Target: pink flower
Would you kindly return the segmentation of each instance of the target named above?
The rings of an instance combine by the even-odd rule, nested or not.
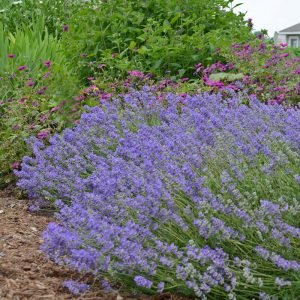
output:
[[[284,53],[279,56],[283,58],[290,56],[289,55],[289,53]]]
[[[267,104],[268,103],[270,105],[275,105],[279,103],[275,100],[273,98],[272,100],[268,100]]]
[[[240,47],[240,45],[236,43],[235,43],[231,45],[231,48],[235,49],[239,49]]]
[[[27,68],[27,66],[19,66],[18,69],[20,71],[26,70]]]
[[[41,131],[37,134],[37,138],[40,139],[44,139],[48,137],[50,133],[50,130],[48,129],[46,129]]]
[[[14,54],[8,54],[7,57],[10,58],[15,58],[17,56]]]
[[[75,97],[74,96],[75,101],[81,101],[85,99],[85,96],[84,95],[80,95]]]
[[[185,77],[186,78],[182,78],[181,81],[181,82],[185,82],[189,80],[189,78]]]
[[[21,167],[21,163],[17,161],[16,161],[12,163],[11,166],[12,169],[19,169]]]
[[[59,106],[55,106],[57,107],[53,107],[50,111],[50,113],[57,111],[62,107]]]
[[[29,80],[26,82],[26,86],[27,86],[31,87],[35,85],[35,82],[31,80]]]
[[[286,43],[281,43],[280,46],[283,47],[287,47],[289,45]]]
[[[36,128],[36,125],[32,124],[31,123],[28,127],[28,129],[33,130]]]
[[[52,72],[46,72],[43,76],[43,78],[47,78],[50,77],[51,73]]]
[[[37,91],[37,94],[41,95],[45,93],[44,92],[47,88],[48,87],[45,86],[41,87],[41,89]]]
[[[27,98],[26,97],[22,97],[19,101],[19,103],[24,104],[26,102]]]
[[[137,70],[131,70],[133,71],[128,71],[128,73],[130,76],[137,77],[141,79],[144,78],[144,73]]]
[[[42,122],[46,121],[46,120],[50,117],[46,115],[42,115],[39,117],[39,121]]]
[[[104,64],[99,64],[97,67],[100,69],[103,69],[107,66]]]
[[[199,73],[203,68],[201,63],[199,63],[195,65],[196,71],[196,73]]]
[[[49,60],[45,61],[43,63],[46,68],[50,68],[52,64],[53,63]]]
[[[91,76],[87,78],[89,81],[93,81],[94,79],[95,78]]]
[[[64,26],[63,24],[63,32],[68,32],[69,30],[69,26],[65,24]]]
[[[101,95],[100,100],[106,100],[111,98],[112,97],[112,93],[105,93]]]
[[[113,58],[115,58],[118,54],[119,53],[114,53],[110,56]]]

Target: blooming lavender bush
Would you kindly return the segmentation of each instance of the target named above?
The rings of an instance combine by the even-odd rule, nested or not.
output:
[[[44,243],[42,248],[47,255],[58,264],[63,264],[81,272],[91,272],[99,279],[104,273],[106,278],[149,293],[171,292],[208,299],[296,299],[300,294],[300,230],[299,225],[300,167],[300,112],[295,110],[285,110],[281,105],[268,106],[251,97],[248,106],[242,105],[240,99],[234,95],[225,101],[220,95],[210,94],[181,97],[169,93],[163,103],[145,89],[140,92],[132,92],[122,99],[104,103],[101,107],[90,108],[83,114],[79,125],[51,138],[50,146],[46,146],[39,140],[31,140],[35,158],[24,157],[22,170],[17,172],[20,187],[24,188],[32,198],[46,199],[54,203],[58,210],[56,223],[50,223],[43,235]]]

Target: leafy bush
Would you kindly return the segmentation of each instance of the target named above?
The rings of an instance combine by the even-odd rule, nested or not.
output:
[[[282,44],[278,46],[266,43],[262,40],[258,40],[251,43],[243,44],[232,44],[231,51],[223,54],[227,63],[225,64],[220,62],[213,64],[206,68],[198,65],[197,72],[201,74],[202,79],[205,85],[212,88],[212,90],[222,90],[230,88],[236,91],[241,91],[256,95],[260,100],[271,104],[280,103],[296,104],[300,102],[300,58],[296,57],[290,57],[290,53],[286,48],[287,44]]]
[[[182,76],[193,72],[192,65],[198,61],[209,62],[212,58],[214,52],[217,48],[229,46],[232,40],[243,41],[251,36],[250,30],[246,25],[243,14],[236,15],[229,7],[233,1],[223,0],[214,1],[198,0],[177,1],[173,0],[161,1],[154,0],[146,1],[135,1],[111,0],[102,2],[98,7],[83,9],[73,16],[69,22],[70,30],[63,38],[69,58],[80,67],[80,72],[85,78],[89,75],[91,64],[102,63],[106,64],[108,72],[112,78],[122,77],[127,71],[137,69],[144,72],[151,72],[158,76],[164,76],[167,71],[173,76]]]
[[[14,34],[6,32],[0,23],[0,141],[1,145],[0,154],[0,187],[11,180],[10,170],[19,166],[22,156],[29,151],[23,139],[44,132],[49,133],[64,128],[68,122],[68,112],[71,108],[72,103],[69,99],[77,92],[76,79],[71,76],[59,41],[48,33],[42,18],[29,29],[25,27]]]
[[[292,109],[287,110],[278,105],[267,106],[250,96],[249,106],[242,105],[240,99],[234,95],[226,100],[219,95],[204,94],[185,98],[170,93],[162,103],[144,87],[144,91],[127,94],[123,99],[92,108],[83,114],[79,125],[51,138],[49,147],[35,139],[31,140],[35,158],[25,157],[22,164],[22,170],[17,172],[20,187],[24,188],[34,198],[55,203],[58,210],[56,223],[51,223],[43,235],[43,249],[56,263],[63,264],[82,272],[92,272],[97,278],[104,275],[106,279],[149,293],[168,291],[211,299],[296,299],[300,292],[299,223],[300,144],[300,112]]]

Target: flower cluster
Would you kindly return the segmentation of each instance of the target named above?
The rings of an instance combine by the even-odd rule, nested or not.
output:
[[[55,129],[58,130],[63,127],[66,119],[62,116],[66,108],[66,102],[52,93],[52,85],[57,75],[56,71],[52,70],[52,61],[47,60],[37,64],[39,71],[33,70],[25,65],[14,68],[14,72],[10,74],[5,74],[1,79],[0,92],[1,96],[0,105],[0,141],[1,145],[0,154],[0,187],[3,180],[10,180],[9,176],[4,176],[12,169],[16,169],[24,154],[28,153],[28,149],[24,141],[24,139],[34,135],[39,139],[46,139]],[[10,54],[11,60],[15,59],[14,54]]]
[[[299,196],[300,130],[300,112],[277,105],[272,106],[264,105],[252,96],[248,98],[249,105],[243,105],[237,94],[224,100],[220,94],[206,94],[183,97],[173,94],[167,94],[163,102],[145,86],[142,92],[134,91],[121,99],[103,103],[99,106],[87,109],[77,126],[51,138],[49,147],[37,139],[30,139],[35,157],[24,157],[21,171],[15,171],[19,178],[18,185],[27,191],[32,198],[52,201],[57,209],[57,222],[50,223],[43,235],[43,251],[57,263],[66,265],[81,272],[90,272],[97,276],[105,273],[105,278],[131,285],[140,290],[156,292],[169,291],[203,299],[216,297],[234,299],[250,298],[271,299],[283,299],[286,294],[293,300],[299,295],[299,241],[300,235],[299,222],[300,206],[297,200]]]
[[[286,49],[287,44],[282,44],[279,46],[267,44],[262,38],[254,42],[246,44],[233,44],[230,53],[224,54],[225,58],[228,63],[225,64],[220,62],[215,63],[205,68],[198,65],[195,66],[197,74],[201,74],[201,77],[204,84],[214,90],[222,90],[230,89],[236,91],[241,91],[256,95],[262,101],[270,104],[281,103],[286,103],[297,104],[300,100],[300,91],[299,87],[300,77],[300,57],[290,57],[289,53]]]

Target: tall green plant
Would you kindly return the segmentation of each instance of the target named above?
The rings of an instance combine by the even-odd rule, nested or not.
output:
[[[18,1],[14,0],[0,0],[0,22],[4,23],[7,31],[14,32],[20,25],[20,21],[30,27],[36,18],[42,15],[45,17],[45,24],[51,34],[60,34],[62,31],[63,25],[67,23],[70,17],[73,13],[78,11],[81,7],[92,6],[101,1],[97,0],[90,0],[86,1],[80,0],[45,0],[41,1],[35,0],[22,0]]]
[[[176,76],[191,75],[193,71],[193,64],[200,61],[206,63],[214,59],[214,53],[220,47],[227,46],[234,40],[239,41],[247,39],[251,36],[250,30],[247,26],[243,14],[236,15],[230,8],[232,1],[228,0],[209,1],[205,0],[187,0],[183,1],[167,0],[132,1],[114,0],[102,2],[99,7],[82,9],[70,19],[70,31],[62,37],[68,57],[78,66],[84,77],[90,72],[90,64],[96,62],[104,64],[113,77],[122,75],[129,69],[138,69],[145,72],[151,72],[158,76],[164,76],[166,72]]]
[[[15,68],[21,65],[25,65],[33,70],[36,69],[40,62],[47,59],[55,62],[60,65],[65,63],[65,59],[62,50],[62,45],[56,38],[56,37],[48,33],[48,29],[45,26],[45,20],[41,17],[34,22],[30,28],[23,24],[21,29],[17,29],[15,33],[7,32],[4,25],[0,22],[0,74],[4,74],[7,72],[14,72]],[[15,59],[12,60],[8,55],[14,55]]]

